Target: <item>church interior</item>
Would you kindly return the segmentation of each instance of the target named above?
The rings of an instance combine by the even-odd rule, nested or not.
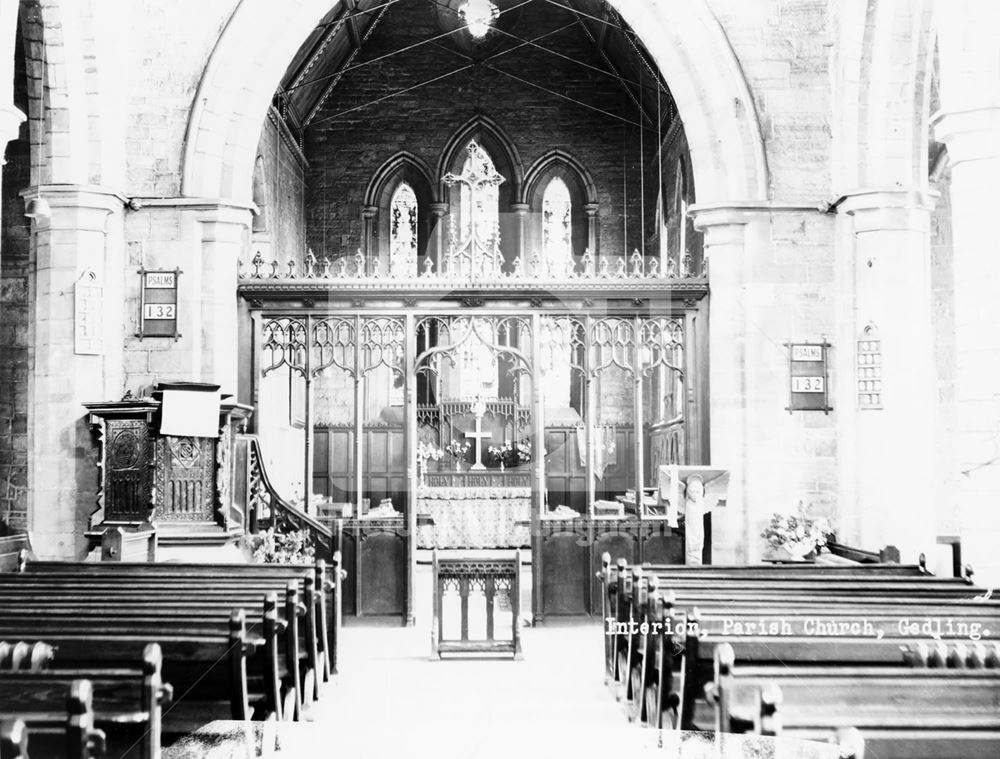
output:
[[[260,755],[308,756],[323,744],[371,755],[463,755],[492,732],[484,757],[527,735],[535,756],[578,746],[583,753],[938,759],[1000,756],[999,552],[1000,452],[1000,231],[989,221],[1000,192],[1000,6],[992,0],[260,0],[0,0],[0,532],[0,747],[3,757],[195,757],[244,742]],[[397,737],[371,738],[379,719],[401,713]],[[555,716],[575,737],[545,733]]]

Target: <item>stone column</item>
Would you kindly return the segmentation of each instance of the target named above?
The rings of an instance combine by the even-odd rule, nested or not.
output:
[[[1000,106],[938,115],[935,121],[936,138],[947,146],[951,168],[951,192],[955,313],[955,390],[958,413],[956,424],[956,458],[961,473],[960,520],[963,559],[975,568],[979,582],[1000,585],[1000,524],[995,509],[1000,499],[1000,397],[997,380],[1000,373],[1000,231],[997,216],[1000,203]]]
[[[921,552],[932,557],[936,540],[933,411],[936,402],[931,310],[929,227],[931,204],[925,192],[875,189],[849,193],[838,209],[849,221],[849,237],[842,240],[839,261],[837,334],[834,342],[836,402],[840,491],[838,520],[845,540],[874,551],[890,543],[899,547],[903,562],[915,562]],[[864,363],[859,363],[859,340],[870,348],[877,339],[879,351],[866,349]],[[861,402],[859,380],[870,384],[865,386],[865,402]],[[860,377],[859,370],[872,368],[871,377]]]
[[[429,203],[431,223],[432,248],[435,264],[435,272],[441,273],[446,254],[447,239],[444,220],[448,213],[449,207],[448,203],[440,202]]]
[[[34,364],[29,390],[29,522],[38,552],[49,558],[80,558],[84,547],[84,533],[89,525],[89,515],[96,510],[97,471],[94,446],[82,402],[121,398],[121,354],[124,328],[121,297],[122,259],[122,216],[125,199],[111,191],[88,186],[56,185],[31,188],[23,194],[27,203],[46,210],[33,218],[33,245],[35,258],[33,328],[31,336]],[[78,282],[103,286],[103,303],[93,304],[86,315],[76,316],[74,290]],[[93,354],[76,354],[74,338],[85,317],[94,328],[101,341],[88,345]]]
[[[380,252],[378,246],[378,233],[377,229],[379,210],[377,206],[365,206],[362,210],[363,232],[363,244],[362,251],[365,256],[367,269],[366,273],[370,275],[374,270],[374,262],[379,259]],[[385,274],[386,267],[381,267]]]
[[[201,370],[201,381],[220,383],[222,392],[236,395],[239,360],[239,342],[237,296],[237,261],[245,249],[252,220],[250,210],[240,207],[222,205],[200,212],[197,217],[201,227],[201,265],[200,278],[200,324],[199,334],[194,336],[196,350],[200,340]]]
[[[599,208],[599,203],[588,203],[583,206],[587,219],[587,247],[595,257],[599,254],[597,247],[597,215]]]
[[[6,102],[8,104],[0,106],[0,156],[2,156],[6,145],[18,137],[21,123],[25,120],[25,114],[13,105],[14,57],[17,13],[18,3],[14,0],[0,0],[0,103]]]
[[[710,259],[711,293],[709,328],[709,358],[708,377],[711,390],[710,429],[710,461],[697,462],[721,467],[730,470],[729,496],[725,508],[713,512],[712,543],[713,564],[745,563],[748,557],[750,525],[747,500],[746,455],[748,442],[746,414],[746,343],[745,282],[747,226],[754,221],[754,213],[738,208],[712,206],[695,211],[695,225],[704,232],[704,253]]]
[[[530,206],[525,203],[515,203],[511,205],[511,211],[515,214],[516,226],[515,255],[520,258],[523,267],[527,261],[527,217]]]
[[[996,223],[1000,199],[1000,49],[1000,3],[989,0],[950,0],[937,8],[941,111],[931,120],[936,139],[947,147],[951,176],[955,326],[955,393],[957,408],[955,448],[961,486],[959,512],[963,559],[975,568],[978,582],[1000,588],[1000,522],[995,513],[1000,497],[1000,398],[997,379],[1000,368],[1000,261],[1000,224]]]

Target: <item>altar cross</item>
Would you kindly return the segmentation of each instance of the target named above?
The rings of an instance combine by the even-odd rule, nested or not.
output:
[[[486,468],[482,462],[482,454],[481,443],[483,439],[491,439],[492,433],[482,431],[482,421],[485,410],[485,404],[478,400],[473,409],[475,413],[475,423],[476,427],[475,432],[465,432],[464,436],[475,440],[476,461],[470,468],[472,470],[482,470]]]

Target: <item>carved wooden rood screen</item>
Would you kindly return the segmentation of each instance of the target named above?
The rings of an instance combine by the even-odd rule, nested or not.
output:
[[[258,343],[255,396],[266,450],[279,450],[268,470],[301,471],[304,509],[333,526],[349,575],[344,607],[348,614],[413,616],[412,581],[417,548],[533,549],[535,615],[599,612],[599,594],[590,572],[605,549],[638,560],[681,561],[683,540],[651,507],[636,505],[635,493],[651,489],[658,464],[697,461],[700,432],[693,381],[700,370],[690,354],[695,313],[660,315],[548,312],[501,313],[440,308],[431,316],[418,307],[391,314],[307,313],[303,315],[253,313]]]
[[[317,258],[311,251],[268,263],[259,252],[239,270],[251,394],[257,412],[252,420],[271,472],[281,472],[307,512],[331,523],[349,571],[343,606],[348,614],[398,614],[412,621],[414,572],[417,549],[532,549],[532,618],[553,614],[600,613],[600,590],[594,579],[603,550],[631,561],[682,561],[683,538],[645,496],[661,463],[706,463],[705,390],[707,259],[684,248],[654,256],[626,250],[597,250],[596,203],[588,203],[588,250],[575,251],[567,227],[561,247],[539,232],[543,250],[529,250],[532,209],[517,183],[499,173],[487,149],[470,139],[466,160],[441,176],[432,205],[446,210],[427,228],[417,201],[396,187],[387,240],[379,236],[378,208],[366,209],[363,249]],[[517,210],[514,239],[500,239],[500,214]],[[513,194],[512,209],[500,208],[500,185]]]

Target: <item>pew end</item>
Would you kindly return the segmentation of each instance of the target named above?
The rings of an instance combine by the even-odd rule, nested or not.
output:
[[[23,720],[3,718],[0,722],[0,759],[28,759],[28,731]]]
[[[842,759],[865,759],[865,741],[860,731],[855,728],[840,728],[832,738],[831,742],[838,746]]]

